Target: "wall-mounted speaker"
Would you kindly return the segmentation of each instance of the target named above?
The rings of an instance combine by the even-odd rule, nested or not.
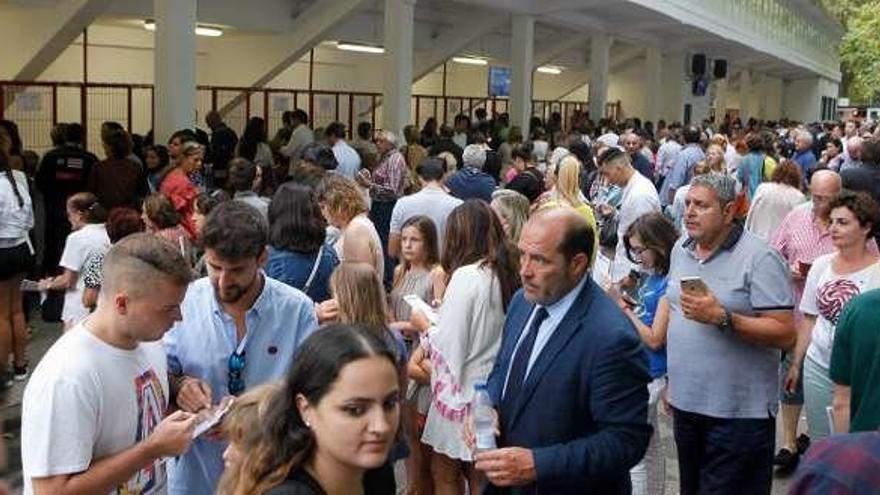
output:
[[[706,65],[707,63],[705,54],[695,54],[692,58],[691,67],[691,71],[692,75],[697,76],[706,74]]]
[[[715,79],[724,79],[727,74],[727,59],[718,59],[714,61],[713,74]]]

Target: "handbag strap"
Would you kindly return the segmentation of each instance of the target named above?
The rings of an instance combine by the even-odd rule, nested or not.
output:
[[[309,276],[304,285],[303,290],[304,293],[308,293],[309,290],[317,272],[321,261],[324,248],[324,243],[319,248],[317,255]]]

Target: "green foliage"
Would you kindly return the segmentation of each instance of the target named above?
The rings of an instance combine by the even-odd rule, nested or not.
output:
[[[880,97],[880,24],[880,0],[821,0],[825,7],[845,27],[846,32],[840,46],[840,56],[845,85],[844,92],[855,103],[871,103]]]

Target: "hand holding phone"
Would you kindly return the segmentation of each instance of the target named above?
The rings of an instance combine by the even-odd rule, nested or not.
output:
[[[439,320],[439,316],[435,310],[416,294],[410,294],[403,297],[405,303],[409,304],[413,311],[417,310],[424,314],[425,316],[432,325],[436,325]]]
[[[681,291],[691,295],[706,295],[709,291],[708,287],[702,279],[698,276],[692,276],[688,277],[683,277],[680,279]]]
[[[812,264],[811,263],[807,263],[799,260],[797,263],[797,267],[799,272],[802,277],[806,278],[812,266]]]

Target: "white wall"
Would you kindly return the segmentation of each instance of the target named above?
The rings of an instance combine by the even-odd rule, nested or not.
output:
[[[782,84],[784,106],[783,111],[785,117],[795,120],[810,122],[821,120],[821,100],[822,96],[837,98],[838,94],[838,86],[835,82],[819,77],[800,79],[788,81]]]

